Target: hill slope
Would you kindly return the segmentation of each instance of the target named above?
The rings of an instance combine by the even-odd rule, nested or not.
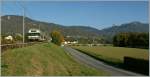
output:
[[[149,25],[144,23],[138,22],[132,22],[130,23],[122,24],[118,26],[114,26],[107,28],[101,30],[100,33],[105,34],[112,34],[113,35],[120,32],[149,32]]]
[[[118,26],[114,26],[110,27],[100,30],[90,27],[86,26],[64,26],[59,24],[43,22],[30,19],[31,18],[26,17],[25,20],[25,29],[26,33],[30,28],[40,28],[44,33],[45,31],[45,34],[49,36],[49,33],[53,30],[57,30],[61,31],[61,34],[62,32],[64,36],[68,36],[83,37],[90,37],[90,38],[103,36],[106,39],[110,41],[111,41],[113,36],[118,33],[121,32],[149,32],[149,24],[145,23],[137,22],[133,22],[122,24]],[[22,16],[12,15],[5,15],[7,16],[2,16],[2,34],[9,34],[22,33],[22,25],[23,21],[22,20]]]
[[[110,41],[112,40],[112,37],[118,33],[123,32],[149,32],[149,24],[145,23],[137,22],[129,22],[131,23],[122,24],[118,26],[114,26],[100,30],[100,34],[104,36],[104,38],[105,36],[107,40]]]
[[[83,37],[92,36],[98,36],[99,34],[98,35],[99,30],[91,27],[81,26],[65,26],[53,23],[42,22],[40,21],[33,20],[29,18],[26,17],[25,20],[25,29],[26,33],[30,28],[39,28],[40,25],[40,29],[43,31],[48,35],[49,35],[49,33],[53,30],[60,30],[64,35],[75,36],[85,36]],[[2,16],[2,34],[11,34],[18,33],[22,33],[22,26],[23,22],[22,20],[22,16],[10,15],[5,15],[7,16]]]

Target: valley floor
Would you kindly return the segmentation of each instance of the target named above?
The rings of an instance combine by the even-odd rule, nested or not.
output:
[[[147,75],[149,74],[149,68],[148,70],[149,64],[149,50],[147,49],[131,48],[120,47],[106,46],[91,46],[93,47],[85,46],[73,46],[71,47],[79,51],[80,52],[81,52],[90,56],[98,60],[108,64],[115,67],[124,69],[139,73],[141,73]]]

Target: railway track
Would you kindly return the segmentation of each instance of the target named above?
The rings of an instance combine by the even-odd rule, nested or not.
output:
[[[43,42],[29,42],[27,43],[20,43],[10,44],[6,44],[0,45],[1,49],[1,52],[3,52],[7,50],[8,49],[20,48],[33,45],[36,44],[45,43]]]

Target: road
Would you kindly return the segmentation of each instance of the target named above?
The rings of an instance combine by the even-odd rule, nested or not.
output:
[[[64,48],[68,54],[69,54],[78,62],[82,64],[84,64],[88,66],[92,67],[99,70],[103,70],[109,73],[113,76],[143,76],[143,75],[135,73],[121,69],[111,66],[107,64],[105,64],[105,63],[95,59],[90,56],[87,55],[72,48],[65,46],[64,47]]]

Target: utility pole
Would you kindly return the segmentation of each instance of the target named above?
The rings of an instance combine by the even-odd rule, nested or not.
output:
[[[23,6],[23,43],[25,43],[25,28],[24,30],[25,22],[25,8]]]
[[[2,20],[2,0],[0,2],[0,44],[1,46],[2,35],[1,37],[1,32]],[[1,51],[1,50],[0,49],[0,51]]]
[[[23,19],[22,30],[22,34],[23,38],[22,43],[25,43],[25,9],[24,5],[19,3],[21,6],[23,10],[22,12],[23,14],[22,21]],[[24,2],[23,0],[22,2]],[[17,2],[16,1],[16,3],[17,3]]]

